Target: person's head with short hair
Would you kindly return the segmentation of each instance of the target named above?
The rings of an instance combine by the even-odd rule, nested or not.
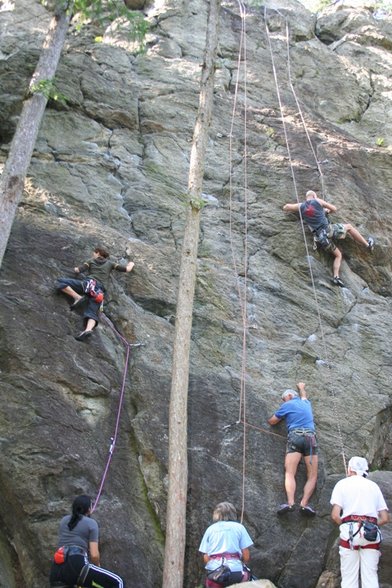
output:
[[[306,198],[307,200],[312,199],[318,198],[317,197],[316,191],[310,190],[306,192]]]
[[[220,502],[215,508],[213,512],[213,522],[222,521],[237,521],[237,512],[235,507],[232,503],[228,502]]]
[[[287,389],[282,393],[281,397],[284,402],[285,402],[294,398],[298,397],[298,392],[292,389]]]
[[[94,249],[94,253],[98,256],[106,259],[109,258],[109,252],[103,248],[101,247],[97,247]]]
[[[367,477],[369,468],[367,460],[365,458],[357,456],[353,456],[349,461],[348,466],[348,471],[349,475],[356,475],[364,477]]]

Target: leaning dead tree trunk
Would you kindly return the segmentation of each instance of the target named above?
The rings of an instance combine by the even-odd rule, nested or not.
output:
[[[202,185],[205,163],[205,155],[212,109],[215,61],[217,49],[220,0],[210,0],[205,54],[202,72],[198,113],[193,136],[188,185],[189,201],[182,249],[176,319],[169,418],[169,482],[166,527],[166,537],[163,579],[163,588],[183,588],[186,525],[187,483],[188,475],[187,452],[187,410],[190,342],[197,263],[197,256],[200,221],[200,212],[203,205],[202,196]]]
[[[55,74],[69,25],[69,18],[64,10],[60,15],[52,17],[39,60],[29,85],[28,96],[24,102],[22,110],[0,181],[0,268],[2,263],[17,208],[23,193],[26,175],[31,159],[38,132],[48,99],[47,92],[41,92],[40,88],[48,87],[53,79]]]

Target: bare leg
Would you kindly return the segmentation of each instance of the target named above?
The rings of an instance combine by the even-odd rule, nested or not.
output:
[[[366,239],[362,236],[358,230],[350,224],[345,225],[347,233],[356,241],[368,247],[368,243]]]
[[[86,325],[85,332],[89,332],[92,331],[97,323],[98,322],[93,319],[89,318],[87,321]]]
[[[76,301],[80,300],[83,297],[79,294],[69,286],[64,287],[66,288],[61,289],[61,291],[70,296]]]
[[[318,455],[313,455],[311,456],[305,456],[304,459],[306,465],[307,473],[307,481],[304,487],[303,493],[303,497],[299,506],[306,507],[315,489],[317,483],[318,461]]]
[[[83,341],[92,335],[92,331],[97,323],[97,321],[91,318],[88,318],[86,323],[85,330],[75,337],[78,341]]]
[[[298,452],[292,453],[287,453],[285,459],[285,487],[287,498],[287,502],[291,507],[295,502],[295,498],[296,482],[295,477],[297,470],[298,465],[302,458],[302,454]]]
[[[337,247],[331,252],[334,257],[333,266],[333,277],[338,277],[339,275],[342,259],[342,254],[340,250]]]

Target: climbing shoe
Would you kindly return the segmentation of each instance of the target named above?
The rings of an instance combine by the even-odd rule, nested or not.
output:
[[[289,512],[293,512],[294,510],[294,505],[285,504],[281,504],[283,505],[280,505],[277,511],[277,515],[281,515],[285,514]]]
[[[344,287],[344,285],[343,281],[338,277],[340,276],[335,276],[332,280],[333,284],[338,286],[340,287]]]
[[[374,239],[371,237],[369,237],[367,241],[368,252],[373,253],[374,249],[375,243]]]
[[[301,506],[300,509],[300,513],[305,516],[310,517],[314,517],[316,514],[315,510],[310,506],[308,505],[306,506]]]
[[[78,335],[74,338],[78,341],[83,341],[85,340],[92,335],[92,331],[83,331]]]

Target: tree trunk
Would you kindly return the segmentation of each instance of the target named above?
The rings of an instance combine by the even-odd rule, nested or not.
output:
[[[205,54],[202,72],[198,113],[194,130],[188,183],[189,201],[182,250],[177,305],[169,418],[169,482],[166,527],[166,537],[163,579],[163,588],[183,588],[186,525],[187,483],[188,475],[187,450],[187,411],[189,368],[189,357],[194,293],[195,289],[200,219],[200,213],[202,206],[202,186],[205,162],[205,157],[213,100],[214,73],[218,39],[218,28],[220,0],[210,0]]]
[[[29,85],[29,96],[24,102],[22,110],[0,181],[0,267],[1,267],[5,251],[18,205],[22,196],[27,172],[31,159],[37,136],[48,98],[42,92],[33,92],[33,86],[44,80],[53,80],[68,30],[69,18],[64,12],[52,18],[43,46],[38,63]]]

